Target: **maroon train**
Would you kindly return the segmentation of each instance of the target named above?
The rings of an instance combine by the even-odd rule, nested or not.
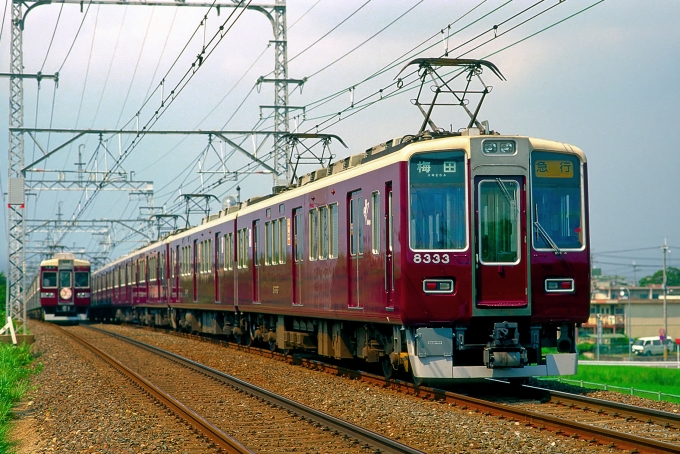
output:
[[[90,274],[91,266],[89,261],[75,258],[73,253],[56,253],[52,259],[43,260],[40,264],[39,271],[33,279],[26,293],[26,306],[27,314],[31,317],[59,323],[76,323],[87,320],[91,299]]]
[[[272,348],[309,351],[333,358],[362,358],[369,362],[381,362],[386,375],[399,368],[407,368],[417,380],[524,377],[576,373],[575,328],[589,317],[590,271],[588,238],[586,161],[583,152],[572,145],[534,138],[480,133],[480,129],[470,128],[457,133],[408,136],[397,138],[302,177],[297,184],[263,197],[257,197],[204,219],[200,226],[179,231],[120,258],[93,273],[94,296],[91,319],[116,319],[234,337],[243,342],[268,342]]]

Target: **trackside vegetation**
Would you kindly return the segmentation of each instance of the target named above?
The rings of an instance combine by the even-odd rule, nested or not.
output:
[[[17,346],[0,343],[0,453],[13,452],[14,445],[9,438],[12,420],[12,415],[11,411],[15,403],[20,400],[29,387],[29,375],[40,370],[30,366],[34,359],[28,345]],[[3,300],[0,312],[0,320],[7,321],[4,309],[5,305]],[[0,299],[4,300],[5,292],[3,291]],[[0,278],[4,278],[1,272]],[[3,322],[0,326],[5,326]]]
[[[678,379],[679,370],[675,369],[631,366],[605,366],[585,365],[581,363],[578,367],[578,375],[564,377],[566,383],[575,384],[574,381],[584,381],[584,387],[598,389],[603,389],[603,385],[607,385],[607,390],[626,394],[630,394],[630,389],[634,388],[636,396],[656,399],[654,395],[647,395],[638,391],[647,391],[680,396],[680,383]],[[664,396],[663,400],[680,403],[680,399]]]

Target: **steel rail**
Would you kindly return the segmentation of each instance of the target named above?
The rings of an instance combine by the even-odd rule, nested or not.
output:
[[[441,401],[457,406],[463,409],[501,418],[510,418],[542,430],[549,430],[557,434],[574,438],[584,438],[592,442],[622,449],[626,449],[639,453],[680,453],[680,445],[673,444],[615,431],[544,414],[482,399],[424,386],[418,386],[402,380],[388,379],[374,374],[349,369],[302,356],[286,355],[258,348],[241,346],[223,341],[213,341],[204,337],[184,334],[183,337],[206,342],[212,342],[225,346],[284,361],[311,369],[366,382],[425,399]],[[118,336],[118,334],[102,330],[108,334]],[[162,332],[172,333],[169,329]],[[634,411],[630,407],[627,411]]]
[[[138,385],[152,397],[179,416],[218,447],[230,454],[252,454],[253,452],[203,418],[195,412],[182,404],[171,396],[165,393],[143,377],[128,368],[112,357],[80,337],[55,325],[64,333],[83,346],[87,348],[105,361],[134,383]]]
[[[617,417],[627,418],[631,418],[648,423],[653,423],[667,428],[671,427],[680,429],[680,414],[676,414],[668,412],[617,402],[591,397],[538,387],[524,385],[524,388],[531,390],[548,393],[552,403],[567,406],[574,406],[583,410],[599,412],[604,411]]]
[[[123,340],[136,346],[167,358],[200,372],[207,376],[247,393],[257,398],[273,403],[281,408],[295,413],[305,419],[324,425],[330,429],[347,435],[373,448],[382,453],[407,454],[421,454],[422,452],[384,436],[307,406],[239,379],[235,377],[155,346],[115,333],[97,328],[90,325],[88,328],[107,335]]]

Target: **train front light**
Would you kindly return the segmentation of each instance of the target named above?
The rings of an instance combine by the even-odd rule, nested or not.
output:
[[[88,292],[79,292],[77,293],[76,294],[76,298],[88,298],[90,297],[90,293]]]
[[[56,296],[54,292],[41,292],[40,295],[41,298],[53,298]]]

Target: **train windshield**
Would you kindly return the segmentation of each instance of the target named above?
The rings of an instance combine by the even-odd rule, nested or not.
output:
[[[540,250],[552,250],[558,254],[562,249],[577,250],[582,249],[585,245],[583,218],[581,165],[577,156],[535,151],[532,154],[532,236],[534,248]]]
[[[75,286],[77,288],[87,288],[90,286],[89,281],[89,272],[75,272],[74,274]]]
[[[60,271],[59,274],[59,286],[62,287],[71,287],[71,271]]]
[[[410,182],[409,201],[409,238],[411,250],[461,250],[467,248],[465,164],[465,155],[463,151],[443,151],[417,154],[410,159],[409,166]]]
[[[57,286],[57,272],[55,271],[44,271],[43,274],[43,278],[42,287],[45,288],[56,288]]]

